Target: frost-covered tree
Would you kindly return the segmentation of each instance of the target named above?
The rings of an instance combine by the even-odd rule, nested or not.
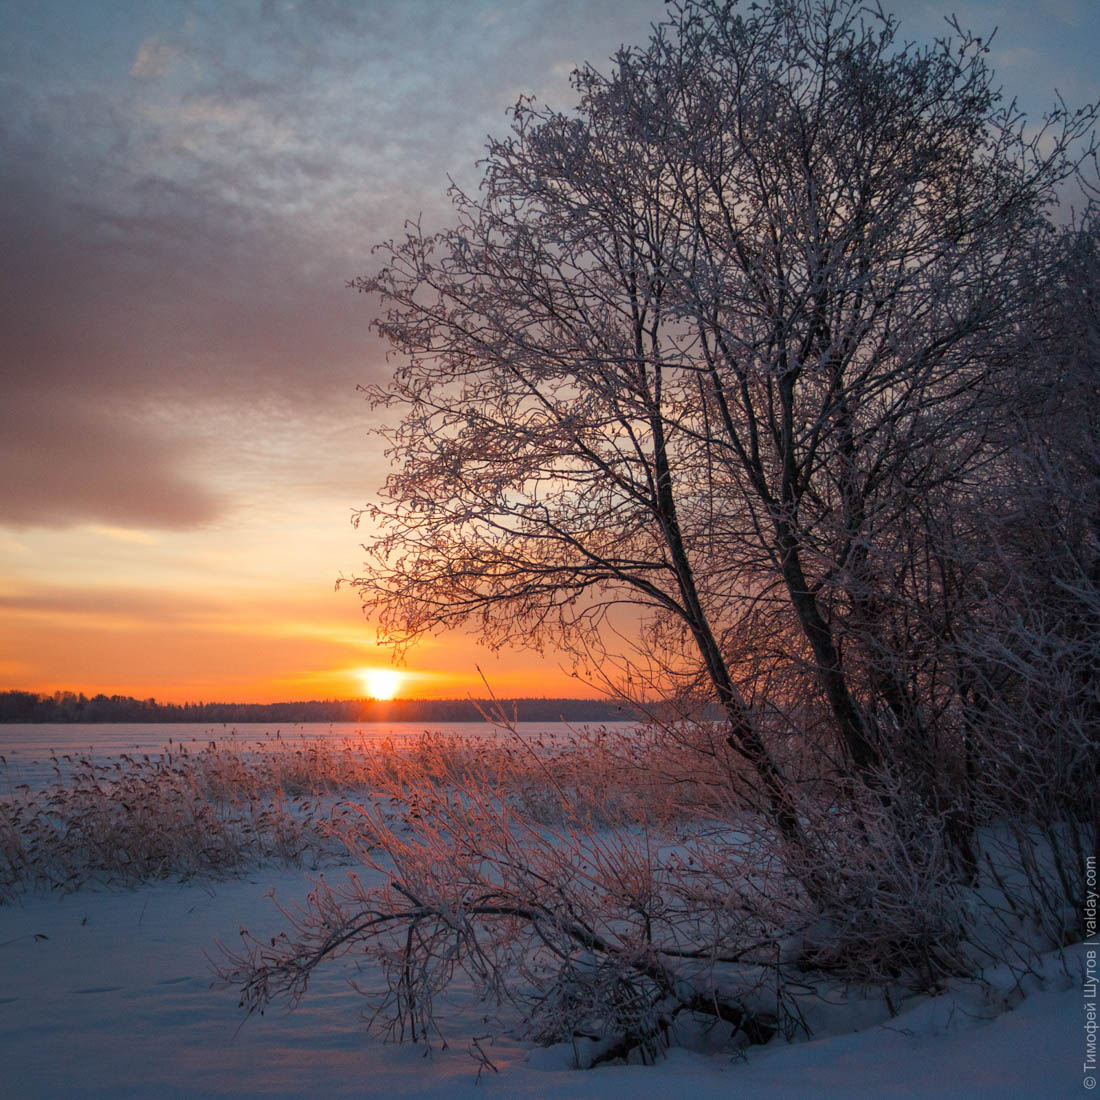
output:
[[[959,31],[925,48],[902,43],[895,19],[854,0],[781,0],[743,13],[724,0],[679,3],[645,49],[622,49],[609,76],[587,67],[577,72],[578,108],[563,114],[521,100],[508,138],[490,143],[480,192],[452,191],[456,224],[440,233],[411,232],[385,247],[385,269],[354,284],[387,305],[378,327],[401,357],[392,383],[369,394],[387,413],[395,469],[370,516],[384,532],[370,543],[371,568],[353,581],[388,641],[403,645],[425,632],[473,622],[491,644],[552,644],[603,661],[623,604],[644,616],[637,638],[668,677],[698,683],[727,713],[730,745],[744,758],[783,834],[800,841],[794,797],[753,699],[761,675],[790,698],[820,699],[838,768],[869,778],[908,752],[924,760],[935,754],[933,723],[943,706],[938,647],[950,625],[947,592],[924,527],[987,460],[987,380],[1004,360],[1005,334],[1027,310],[1035,247],[1058,184],[1074,171],[1094,114],[1055,110],[1036,133],[993,86],[982,40]]]
[[[954,567],[966,573],[969,600],[956,619],[955,659],[965,736],[968,796],[990,816],[1007,820],[1024,850],[1040,832],[1053,859],[1034,871],[1050,877],[1037,891],[1051,899],[1052,919],[1064,921],[1058,902],[1065,897],[1079,910],[1085,902],[1081,867],[1100,842],[1100,483],[1100,225],[1093,214],[1044,241],[1053,277],[1034,288],[1036,308],[1026,323],[1014,329],[1019,345],[995,395],[1007,412],[999,424],[998,454],[971,500],[969,524],[957,524]]]
[[[1059,187],[1090,154],[1095,111],[1056,109],[1036,128],[1000,99],[986,64],[988,44],[959,30],[926,48],[902,43],[895,19],[856,0],[779,0],[744,11],[726,0],[682,0],[644,49],[622,49],[609,76],[587,66],[574,74],[579,104],[568,114],[520,101],[509,138],[490,143],[479,192],[453,190],[454,226],[386,244],[384,269],[353,284],[385,304],[377,326],[400,360],[392,382],[368,393],[383,412],[394,468],[371,518],[370,567],[354,581],[386,640],[400,647],[431,631],[472,624],[490,644],[556,645],[619,685],[702,697],[721,708],[720,733],[700,721],[584,745],[578,755],[504,761],[394,778],[350,842],[387,884],[318,885],[286,935],[268,943],[249,939],[223,972],[251,1007],[301,995],[315,966],[346,950],[367,951],[388,978],[381,1011],[415,1038],[435,1027],[431,998],[461,969],[486,997],[514,1000],[536,1037],[592,1041],[587,1061],[657,1048],[683,1012],[708,1012],[756,1042],[797,1023],[788,968],[924,986],[993,958],[1026,958],[1020,929],[1045,922],[1050,942],[1064,943],[1071,860],[1095,842],[1096,590],[1096,404],[1077,399],[1096,389],[1095,232],[1077,235],[1069,260],[1051,221]],[[982,879],[975,827],[984,821],[1017,838],[1011,875]]]

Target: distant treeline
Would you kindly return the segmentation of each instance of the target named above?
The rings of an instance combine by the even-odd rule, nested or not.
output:
[[[0,692],[0,722],[117,723],[142,722],[276,723],[361,722],[451,722],[478,721],[489,708],[489,701],[463,699],[323,700],[261,704],[243,703],[161,703],[152,698],[143,700],[127,696],[60,692],[41,694],[24,691]],[[600,722],[636,720],[637,715],[625,706],[605,700],[577,699],[527,698],[499,701],[494,705],[521,722]]]

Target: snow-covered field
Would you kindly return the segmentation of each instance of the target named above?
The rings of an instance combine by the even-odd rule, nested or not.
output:
[[[234,947],[240,927],[263,939],[287,927],[268,894],[289,905],[304,898],[312,885],[308,871],[262,866],[239,878],[170,880],[129,890],[89,882],[61,896],[46,886],[12,890],[0,905],[0,1097],[421,1097],[639,1098],[991,1097],[1073,1097],[1088,1092],[1085,971],[1087,944],[1050,956],[1018,986],[1007,970],[933,998],[913,999],[891,1018],[882,1000],[838,987],[828,991],[829,1004],[808,1005],[816,1038],[787,1045],[780,1037],[737,1057],[719,1040],[670,1049],[655,1066],[613,1065],[585,1071],[572,1069],[570,1044],[547,1048],[506,1037],[509,1029],[460,985],[440,997],[439,1013],[449,1039],[447,1046],[394,1045],[366,1029],[369,1001],[350,987],[349,977],[368,991],[382,980],[372,968],[357,969],[352,956],[321,967],[297,1010],[246,1017],[232,988],[215,987],[212,963],[220,940]],[[70,730],[7,731],[7,794],[22,784],[37,788],[55,776],[44,748],[77,755],[95,734],[94,759],[159,751],[166,737],[162,731],[75,727]],[[172,730],[174,742],[204,743],[207,731]],[[380,880],[380,872],[357,867],[366,885]],[[323,738],[331,732],[296,728],[297,736]],[[331,882],[343,877],[342,867],[323,872]],[[69,744],[54,744],[67,731]]]
[[[296,1012],[243,1019],[232,990],[214,989],[207,955],[218,939],[232,940],[241,924],[254,931],[281,928],[280,917],[265,894],[273,886],[285,902],[305,894],[309,876],[297,871],[265,872],[218,884],[162,884],[133,891],[82,890],[62,898],[35,896],[0,907],[0,1095],[7,1097],[131,1097],[326,1096],[615,1098],[844,1097],[1069,1097],[1084,1094],[1085,1018],[1081,979],[1066,977],[1056,959],[1049,960],[1047,981],[1014,1008],[991,1019],[977,991],[915,1002],[887,1025],[786,1046],[781,1040],[752,1051],[745,1062],[673,1049],[656,1067],[610,1066],[583,1072],[567,1068],[568,1051],[482,1037],[479,1045],[499,1072],[480,1068],[472,1040],[490,1029],[469,1006],[456,1008],[455,1037],[447,1050],[388,1044],[366,1033],[362,1013],[366,1002],[346,985],[347,968],[325,971]],[[1070,972],[1077,976],[1084,965],[1084,947],[1067,951]]]

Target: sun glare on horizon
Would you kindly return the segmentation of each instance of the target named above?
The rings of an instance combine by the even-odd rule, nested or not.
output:
[[[393,669],[385,668],[362,669],[359,675],[366,693],[371,697],[378,700],[390,700],[394,697],[402,681],[401,674]]]

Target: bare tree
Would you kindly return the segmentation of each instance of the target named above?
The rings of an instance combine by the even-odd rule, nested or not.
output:
[[[945,508],[987,459],[984,387],[1002,359],[1003,335],[1025,307],[1032,246],[1060,182],[1073,172],[1094,112],[1056,110],[1030,138],[1013,104],[1001,105],[978,38],[959,32],[924,49],[900,43],[895,19],[850,0],[782,0],[743,16],[722,0],[688,0],[641,50],[622,50],[609,77],[589,67],[577,72],[578,111],[563,115],[521,100],[509,139],[491,142],[480,193],[452,192],[457,224],[435,235],[416,227],[386,249],[386,268],[353,284],[387,303],[377,327],[402,357],[393,382],[369,397],[402,418],[386,432],[397,468],[369,515],[386,532],[371,542],[372,569],[353,580],[388,640],[401,646],[427,631],[472,622],[493,645],[553,643],[586,657],[605,652],[616,606],[641,609],[667,672],[702,679],[728,716],[730,745],[746,759],[784,836],[801,844],[794,790],[776,761],[752,698],[754,638],[767,637],[768,676],[784,667],[826,707],[840,769],[871,778],[908,751],[929,760],[937,700],[937,655],[948,599],[921,526],[928,510]]]
[[[400,649],[433,630],[472,625],[490,645],[554,645],[604,673],[615,662],[661,694],[695,693],[722,707],[721,731],[678,725],[645,749],[620,745],[601,777],[617,775],[637,812],[608,836],[557,782],[551,821],[522,799],[523,778],[498,765],[473,782],[449,775],[403,780],[386,792],[405,820],[368,806],[357,840],[386,886],[319,886],[286,937],[245,944],[223,971],[253,1008],[280,994],[296,1000],[320,961],[364,947],[389,977],[384,1010],[419,1037],[434,1025],[431,996],[461,968],[487,996],[517,996],[503,975],[519,972],[533,1034],[598,1034],[594,1058],[635,1048],[652,1053],[681,1011],[708,1011],[755,1041],[791,1022],[759,1010],[762,984],[785,1006],[788,965],[888,984],[904,973],[926,988],[1005,946],[1033,918],[1062,943],[1070,874],[1064,859],[1095,841],[1096,795],[1070,795],[1095,759],[1096,421],[1079,411],[1054,432],[1015,410],[1022,400],[1060,415],[1096,388],[1094,233],[1068,264],[1051,223],[1058,188],[1091,153],[1095,109],[1055,109],[1036,130],[999,97],[986,64],[988,44],[958,29],[926,49],[901,43],[896,20],[855,0],[778,0],[742,15],[726,0],[683,0],[643,49],[621,50],[611,73],[577,71],[578,108],[561,114],[521,99],[509,138],[491,142],[478,194],[452,189],[455,225],[386,244],[383,269],[352,284],[385,303],[378,327],[400,358],[392,383],[367,391],[385,416],[394,469],[370,518],[369,567],[354,583],[386,640]],[[1014,877],[983,879],[974,831],[1020,797]],[[996,912],[996,936],[974,934],[977,904]],[[1045,842],[1061,885],[1037,870]],[[1044,524],[1044,498],[1058,508],[1058,522]],[[1020,889],[1055,900],[1021,905]],[[680,810],[708,825],[681,829]]]

